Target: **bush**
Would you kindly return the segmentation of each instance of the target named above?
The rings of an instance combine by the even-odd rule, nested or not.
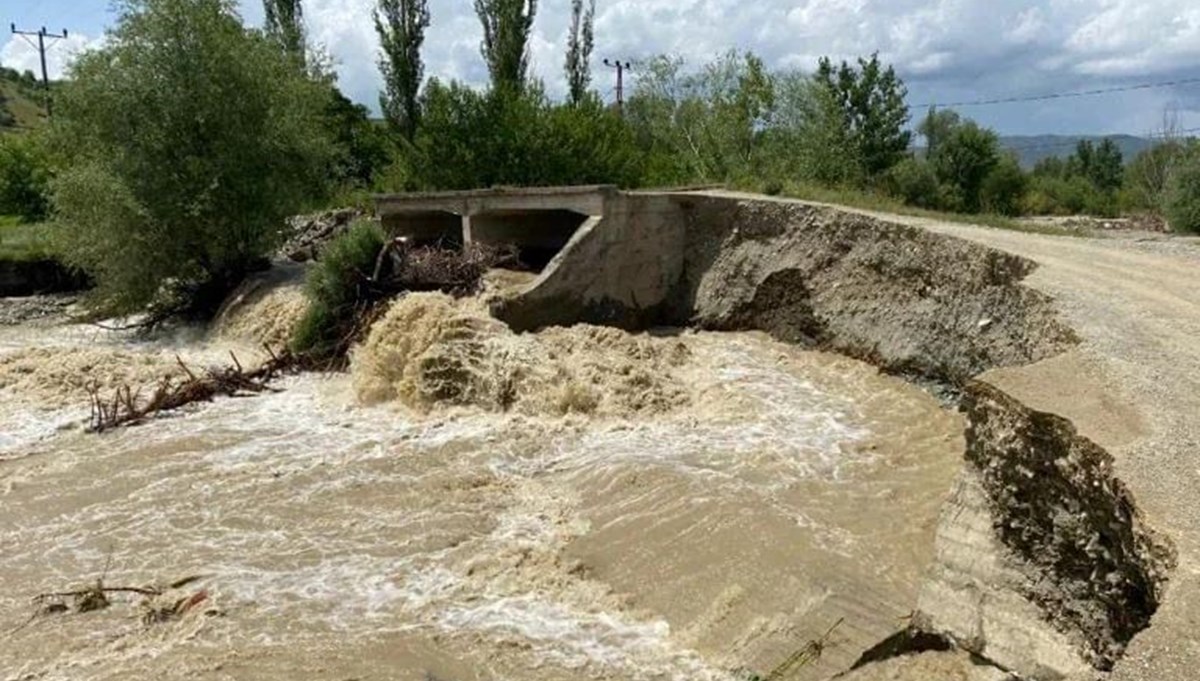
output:
[[[44,220],[49,210],[49,185],[51,174],[47,157],[39,139],[30,135],[0,135],[0,214],[17,216],[28,223]]]
[[[1170,174],[1165,195],[1164,212],[1171,229],[1178,232],[1200,233],[1200,148],[1194,147],[1179,161]]]
[[[1044,175],[1035,175],[1031,178],[1024,205],[1025,213],[1036,215],[1075,215],[1080,214],[1101,215],[1112,215],[1116,210],[1116,197],[1103,194],[1087,179],[1079,175],[1056,177]]]
[[[355,320],[359,302],[365,297],[359,286],[364,274],[373,272],[375,262],[385,242],[383,230],[375,222],[362,221],[354,223],[344,234],[332,240],[306,278],[305,293],[309,300],[309,308],[298,324],[292,343],[292,350],[327,357],[336,354],[340,343],[350,331]]]
[[[909,205],[930,209],[934,209],[940,206],[940,193],[938,181],[933,169],[928,163],[909,156],[888,171],[884,179],[884,186],[889,193]]]
[[[1015,216],[1021,214],[1022,200],[1027,184],[1027,179],[1013,156],[1007,154],[1002,156],[985,178],[980,191],[982,207],[985,211],[1007,216]]]
[[[231,0],[129,0],[103,48],[80,55],[56,100],[54,136],[59,148],[72,153],[72,164],[53,184],[62,250],[68,261],[92,274],[99,288],[92,302],[104,313],[117,314],[139,311],[167,288],[188,292],[184,312],[199,316],[213,312],[225,294],[275,246],[283,219],[324,189],[323,178],[334,150],[322,121],[331,92],[327,82],[308,77],[274,42],[242,26]]]

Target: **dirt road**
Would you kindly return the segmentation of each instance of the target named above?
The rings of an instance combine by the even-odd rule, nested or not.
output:
[[[1040,235],[953,224],[903,216],[878,215],[883,218],[970,240],[1032,259],[1041,266],[1025,283],[1055,297],[1065,320],[1083,340],[1077,351],[1028,367],[997,372],[987,377],[1035,408],[1072,418],[1082,433],[1106,447],[1117,460],[1117,475],[1129,485],[1149,524],[1174,541],[1180,562],[1151,628],[1137,637],[1111,679],[1158,681],[1194,679],[1200,662],[1200,496],[1200,239],[1141,234],[1091,238]]]

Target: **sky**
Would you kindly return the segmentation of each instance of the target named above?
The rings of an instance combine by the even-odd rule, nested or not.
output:
[[[1166,116],[1185,128],[1200,128],[1200,1],[1181,0],[597,0],[593,84],[611,100],[616,75],[599,62],[605,57],[618,59],[637,62],[662,53],[678,55],[696,68],[731,49],[755,51],[773,68],[811,70],[822,55],[844,60],[876,52],[905,80],[915,114],[927,104],[1031,96],[1197,79],[1194,83],[1085,97],[962,108],[961,112],[1004,134],[1150,134],[1162,129]],[[378,44],[370,17],[374,0],[303,0],[309,40],[332,55],[343,92],[376,110],[380,80],[376,64]],[[57,43],[48,57],[52,78],[60,75],[72,55],[101,43],[105,28],[116,20],[108,0],[0,0],[0,20],[26,28],[68,29],[70,37]],[[426,75],[484,85],[488,77],[478,49],[481,31],[470,0],[429,0],[432,22],[425,44]],[[533,70],[553,96],[566,91],[562,72],[571,0],[540,0],[531,47]],[[37,52],[17,36],[0,35],[0,64],[19,69],[37,69]],[[263,13],[260,0],[240,0],[241,14],[247,25],[260,25]]]

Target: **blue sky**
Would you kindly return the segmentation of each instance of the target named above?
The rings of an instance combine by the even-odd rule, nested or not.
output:
[[[1200,1],[1182,0],[597,0],[596,60],[608,56],[635,60],[661,53],[675,53],[698,65],[731,48],[756,51],[773,67],[811,69],[819,55],[847,58],[877,51],[898,70],[910,88],[909,103],[959,101],[1087,90],[1200,77]],[[1174,116],[1182,128],[1200,127],[1200,83],[1091,97],[962,109],[964,113],[1005,134],[1070,133],[1150,133],[1162,128],[1164,116]],[[373,0],[304,0],[310,39],[332,54],[344,92],[375,108],[379,83],[375,62],[377,45],[369,17]],[[113,19],[108,0],[3,0],[0,21],[22,27],[69,28],[73,37],[56,46],[50,60],[53,72],[59,72],[70,55],[96,43]],[[433,21],[426,43],[427,74],[482,84],[487,77],[478,52],[480,30],[470,0],[429,0]],[[561,68],[570,0],[541,0],[531,48],[535,72],[554,94],[564,90]],[[0,63],[17,68],[36,67],[36,53],[17,38],[0,36]],[[260,0],[242,0],[242,17],[251,25],[262,21]],[[595,85],[611,97],[611,74],[598,67]]]

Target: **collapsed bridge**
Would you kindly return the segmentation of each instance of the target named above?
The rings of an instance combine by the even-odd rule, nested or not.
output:
[[[584,322],[637,329],[668,325],[724,330],[763,330],[782,340],[850,355],[958,396],[968,418],[964,468],[938,528],[936,554],[913,619],[913,625],[998,666],[1030,678],[1049,679],[1114,668],[1132,638],[1151,623],[1175,559],[1170,543],[1147,527],[1129,489],[1115,476],[1112,456],[1057,415],[1032,410],[988,381],[986,371],[1037,364],[1071,350],[1079,339],[1061,320],[1050,297],[1022,283],[1037,268],[1033,261],[967,241],[827,206],[706,191],[623,192],[609,186],[538,188],[379,196],[376,204],[386,230],[424,244],[509,243],[539,272],[535,280],[493,306],[492,313],[518,331]],[[865,626],[843,655],[873,655],[888,647],[886,625]],[[843,658],[820,671],[831,674],[848,666]],[[1038,481],[1023,484],[1032,471]]]

